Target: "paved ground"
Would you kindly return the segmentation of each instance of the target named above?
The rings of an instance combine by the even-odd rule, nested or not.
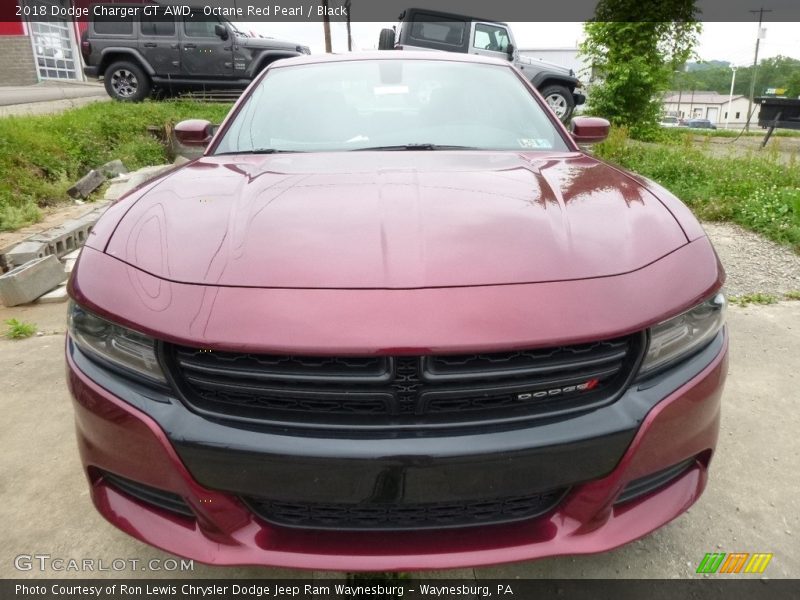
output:
[[[106,101],[110,100],[103,87],[98,83],[77,83],[44,82],[39,84],[28,86],[0,86],[0,116],[42,114],[53,113],[99,101]]]
[[[721,440],[708,491],[692,510],[655,534],[612,552],[596,556],[566,557],[481,569],[466,569],[436,573],[459,578],[488,577],[691,577],[698,562],[707,551],[773,552],[775,556],[766,573],[771,577],[800,577],[800,500],[797,493],[797,474],[800,469],[800,412],[797,407],[799,380],[797,358],[800,354],[800,302],[786,302],[770,306],[731,307],[729,319],[732,340],[730,374],[726,391]],[[63,345],[65,304],[0,309],[0,322],[13,317],[37,323],[44,335],[16,342],[0,338],[0,372],[2,376],[0,452],[0,522],[5,523],[0,558],[0,577],[81,576],[77,573],[16,571],[12,563],[16,555],[42,553],[61,558],[128,559],[169,558],[165,554],[124,535],[100,518],[91,506],[75,447],[70,402],[64,382]],[[259,568],[215,568],[196,564],[194,572],[183,575],[198,577],[323,577],[329,574]],[[121,571],[118,576],[160,576],[156,573]]]

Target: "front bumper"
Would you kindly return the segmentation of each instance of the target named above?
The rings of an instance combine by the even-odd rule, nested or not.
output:
[[[639,538],[683,513],[701,494],[718,433],[721,392],[727,366],[727,334],[721,333],[709,346],[674,369],[630,388],[615,404],[567,420],[536,424],[526,429],[409,439],[324,439],[256,431],[208,421],[192,413],[173,397],[111,376],[76,350],[68,339],[68,381],[74,399],[79,447],[97,509],[112,523],[137,538],[171,552],[206,563],[222,565],[250,564],[337,570],[407,570],[449,568],[516,561],[556,555],[592,553],[607,550]],[[518,491],[566,486],[570,491],[546,514],[518,522],[448,530],[382,531],[328,531],[317,529],[294,529],[260,520],[240,498],[245,495],[262,495],[290,499],[360,501],[379,491],[392,490],[403,500],[463,499],[484,496],[488,490]],[[182,516],[131,498],[102,477],[105,471],[181,496],[196,517]],[[689,459],[689,466],[662,487],[624,503],[615,503],[628,483]]]

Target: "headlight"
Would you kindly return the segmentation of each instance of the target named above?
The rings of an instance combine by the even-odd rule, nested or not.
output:
[[[724,326],[726,301],[723,293],[718,293],[712,298],[677,316],[652,327],[650,331],[650,343],[639,374],[650,373],[670,363],[676,362],[709,342],[720,330]]]
[[[89,312],[71,301],[68,314],[68,327],[71,338],[81,351],[92,357],[97,358],[112,365],[159,383],[165,383],[166,379],[156,357],[154,339],[103,319]]]

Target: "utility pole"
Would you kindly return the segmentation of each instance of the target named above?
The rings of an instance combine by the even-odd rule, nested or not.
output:
[[[727,110],[726,115],[725,129],[727,130],[729,125],[729,121],[730,115],[732,108],[732,99],[734,88],[737,66],[731,66],[732,73],[732,77],[729,95],[728,106]]]
[[[352,52],[352,43],[351,20],[351,0],[345,0],[344,6],[346,13],[347,40],[348,46],[348,52]]]
[[[758,57],[760,40],[762,36],[762,25],[764,12],[765,13],[773,12],[770,10],[765,10],[763,7],[758,10],[754,10],[748,11],[754,14],[758,13],[759,17],[757,38],[756,39],[755,51],[748,103],[748,109],[745,130],[749,131],[750,120],[755,93],[755,88],[758,66]]]
[[[323,24],[325,47],[325,53],[332,53],[332,45],[330,23],[330,18],[328,14],[328,0],[322,0],[322,6],[324,11],[323,18]]]

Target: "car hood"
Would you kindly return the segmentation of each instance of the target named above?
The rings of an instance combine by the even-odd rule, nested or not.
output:
[[[134,203],[118,224],[105,252],[155,276],[178,282],[231,286],[298,288],[413,288],[492,285],[567,280],[608,276],[640,269],[688,242],[684,232],[667,208],[633,179],[603,163],[579,153],[448,152],[400,151],[204,157],[172,173]]]

